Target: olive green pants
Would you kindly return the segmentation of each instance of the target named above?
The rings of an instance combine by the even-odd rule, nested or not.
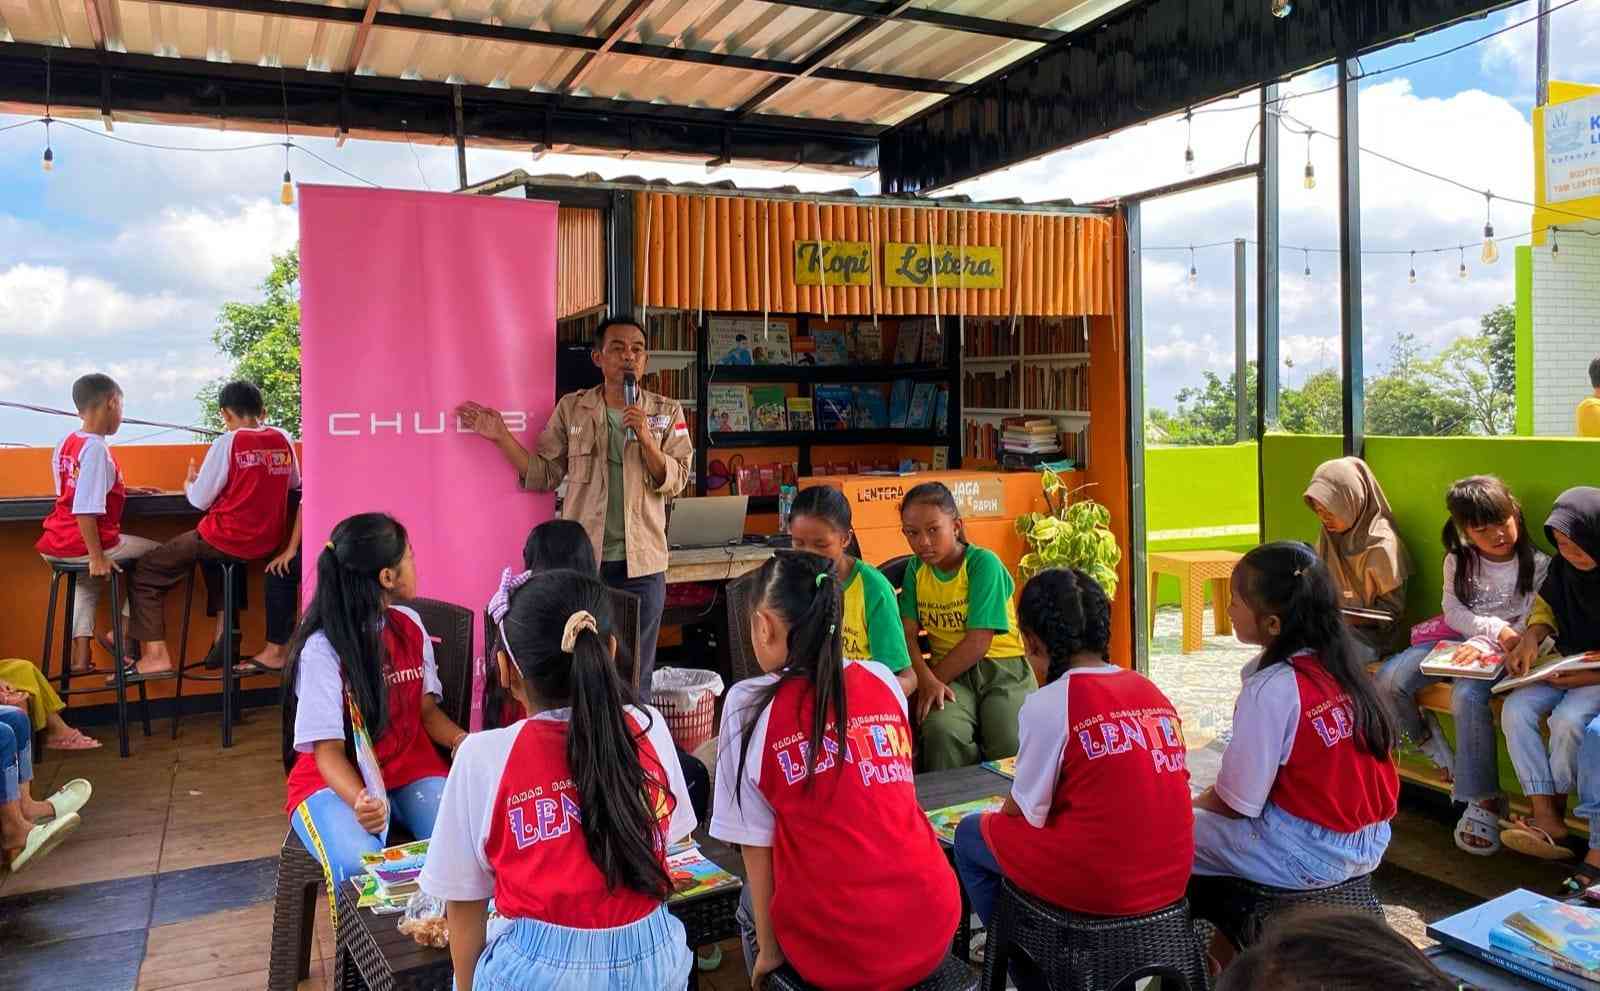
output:
[[[1015,756],[1018,748],[1018,713],[1026,696],[1038,687],[1033,670],[1024,657],[983,659],[948,685],[957,697],[930,712],[920,727],[923,769],[931,771],[970,766],[982,760],[994,760]]]

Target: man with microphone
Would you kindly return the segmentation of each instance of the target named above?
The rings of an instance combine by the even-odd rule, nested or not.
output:
[[[603,375],[603,385],[562,396],[531,453],[511,434],[498,411],[467,401],[455,410],[462,423],[495,443],[529,490],[548,491],[567,483],[561,516],[582,524],[593,544],[607,585],[636,594],[640,601],[640,656],[636,660],[641,688],[648,694],[664,600],[668,552],[666,537],[666,503],[686,488],[693,448],[684,412],[677,401],[639,389],[636,380],[647,368],[646,336],[635,320],[616,318],[603,321],[595,331],[592,359]]]

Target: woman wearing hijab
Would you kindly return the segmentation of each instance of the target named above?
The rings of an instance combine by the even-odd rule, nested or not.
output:
[[[1316,470],[1304,494],[1305,501],[1323,524],[1316,548],[1342,595],[1345,618],[1370,662],[1390,653],[1405,606],[1405,583],[1411,573],[1411,561],[1398,535],[1392,512],[1382,489],[1369,467],[1359,458],[1348,457],[1325,462]],[[1354,613],[1350,610],[1389,617],[1384,619]]]
[[[1600,733],[1600,671],[1590,670],[1562,674],[1514,690],[1504,704],[1501,717],[1510,756],[1522,789],[1534,809],[1530,817],[1514,817],[1501,835],[1503,845],[1528,855],[1553,860],[1570,857],[1564,820],[1568,793],[1576,784],[1581,796],[1576,816],[1590,820],[1590,853],[1571,881],[1585,888],[1600,878]],[[1600,651],[1600,488],[1580,487],[1567,490],[1558,498],[1545,525],[1545,534],[1557,551],[1531,611],[1527,633],[1507,657],[1507,669],[1513,677],[1529,671],[1547,639],[1553,639],[1554,654],[1565,657]],[[1548,751],[1541,730],[1541,721],[1548,715]]]

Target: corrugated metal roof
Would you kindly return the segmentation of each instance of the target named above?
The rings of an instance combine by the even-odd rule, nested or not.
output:
[[[289,0],[269,5],[257,0],[0,0],[0,40],[202,60],[533,90],[753,113],[891,125],[943,99],[945,94],[906,88],[905,80],[967,85],[1040,50],[1042,42],[1004,37],[1006,26],[1069,31],[1132,0],[924,0],[912,9],[941,23],[884,19],[897,4],[841,0],[846,12],[806,0],[648,0],[535,0],[369,0]],[[672,60],[670,49],[785,64],[785,72]],[[902,85],[882,85],[863,78],[792,78],[801,71],[900,76]],[[521,29],[517,37],[454,34],[456,27]],[[822,47],[842,36],[853,40],[819,61]],[[960,27],[959,18],[983,19],[991,28]],[[362,14],[372,22],[362,41]],[[602,43],[619,48],[595,53]],[[575,86],[568,81],[585,66]]]

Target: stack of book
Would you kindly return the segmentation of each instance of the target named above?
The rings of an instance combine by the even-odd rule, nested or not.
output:
[[[427,839],[389,847],[379,851],[362,855],[364,874],[348,879],[358,892],[357,906],[363,908],[370,908],[375,914],[391,914],[403,911],[410,897],[420,889],[417,880],[422,871],[429,846]]]
[[[1004,452],[1027,455],[1053,455],[1061,452],[1060,440],[1055,423],[1051,419],[1014,417],[1004,419],[1001,447]]]
[[[1446,945],[1548,987],[1578,991],[1600,990],[1600,909],[1565,903],[1520,889],[1427,927],[1427,935]]]

